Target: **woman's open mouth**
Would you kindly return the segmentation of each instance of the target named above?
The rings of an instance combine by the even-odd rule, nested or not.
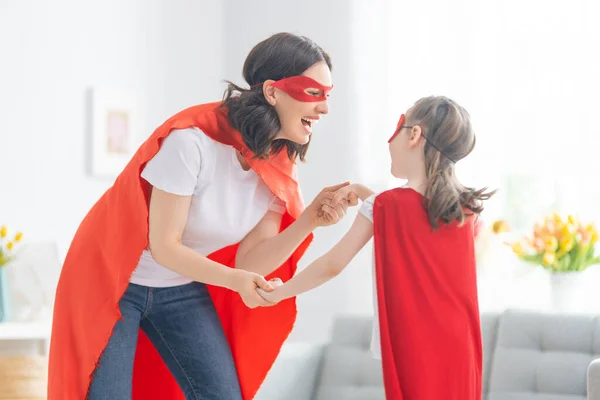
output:
[[[317,123],[319,120],[319,118],[317,117],[305,117],[301,118],[301,121],[306,130],[309,134],[312,133],[312,129],[313,125]]]

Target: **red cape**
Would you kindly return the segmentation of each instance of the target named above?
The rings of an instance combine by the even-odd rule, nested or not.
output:
[[[117,321],[121,316],[118,304],[129,283],[130,276],[136,267],[142,252],[148,245],[148,205],[151,186],[139,176],[145,165],[158,151],[163,139],[173,130],[196,127],[213,139],[238,149],[274,194],[286,203],[287,212],[283,215],[281,230],[293,223],[303,211],[304,206],[297,180],[296,165],[289,160],[285,151],[267,161],[252,159],[253,154],[244,145],[239,133],[231,128],[227,120],[225,109],[219,107],[220,103],[210,103],[189,108],[170,118],[143,143],[113,185],[98,201],[83,220],[74,237],[64,263],[56,293],[49,363],[48,400],[81,400],[85,398],[93,371]],[[237,293],[212,285],[209,289],[233,354],[244,399],[252,399],[260,386],[292,329],[296,316],[295,298],[271,307],[248,310]],[[134,365],[133,398],[142,400],[155,399],[167,400],[184,399],[183,394],[148,338],[141,331]],[[289,259],[272,274],[286,281],[294,275],[299,261],[312,239],[312,233],[298,248]],[[238,243],[210,254],[209,258],[233,268]]]
[[[374,244],[377,292],[385,391],[387,400],[481,400],[482,348],[477,294],[473,228],[470,220],[461,227],[455,223],[442,226],[435,232],[430,226],[421,195],[411,189],[399,188],[382,193],[376,197],[374,205]]]

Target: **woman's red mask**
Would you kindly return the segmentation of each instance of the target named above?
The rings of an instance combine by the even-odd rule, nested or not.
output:
[[[291,76],[293,77],[286,78],[273,82],[271,85],[283,91],[296,100],[303,102],[318,102],[327,100],[328,94],[334,86],[324,86],[310,77],[304,76]],[[314,93],[308,90],[309,89],[314,89]]]

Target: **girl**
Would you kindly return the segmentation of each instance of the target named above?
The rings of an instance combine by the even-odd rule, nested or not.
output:
[[[376,310],[372,348],[376,356],[382,358],[386,398],[396,400],[480,400],[481,392],[482,354],[473,237],[473,217],[482,212],[482,202],[494,193],[468,188],[459,183],[455,175],[455,163],[467,156],[474,149],[475,139],[467,111],[447,97],[429,97],[419,100],[400,120],[389,142],[393,176],[407,180],[407,185],[377,195],[362,185],[350,185],[329,196],[324,208],[353,193],[363,200],[358,216],[349,231],[337,245],[285,284],[277,280],[270,281],[276,288],[270,293],[257,289],[266,300],[278,303],[322,284],[340,273],[364,245],[374,236],[374,263]]]

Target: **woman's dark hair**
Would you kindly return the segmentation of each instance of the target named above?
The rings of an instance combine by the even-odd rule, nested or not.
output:
[[[457,220],[461,225],[469,215],[480,214],[483,210],[483,201],[489,199],[496,191],[487,192],[487,188],[477,189],[466,187],[459,182],[455,174],[455,163],[472,152],[476,142],[476,138],[472,128],[468,112],[454,101],[446,97],[427,97],[420,100],[410,109],[407,115],[407,125],[419,125],[422,130],[422,134],[425,139],[424,153],[427,179],[427,184],[425,192],[425,205],[431,225],[436,229],[440,220],[445,224]]]
[[[302,145],[283,139],[274,140],[280,129],[280,121],[277,113],[264,97],[262,83],[267,80],[279,80],[286,77],[301,75],[304,71],[319,61],[325,61],[331,71],[332,66],[329,55],[311,39],[289,33],[278,33],[257,44],[250,52],[245,61],[243,68],[243,76],[250,88],[243,88],[227,80],[228,87],[224,95],[223,106],[228,109],[228,120],[232,127],[240,132],[247,147],[259,158],[267,158],[271,153],[275,154],[286,148],[289,159],[293,161],[298,157],[303,162],[310,142]]]

